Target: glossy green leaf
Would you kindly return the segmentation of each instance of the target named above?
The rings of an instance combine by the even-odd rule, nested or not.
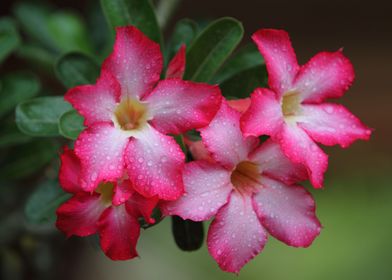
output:
[[[0,63],[10,54],[17,48],[20,43],[20,38],[14,22],[11,18],[5,17],[0,19]]]
[[[61,135],[69,139],[75,140],[84,128],[84,127],[83,123],[84,119],[78,112],[74,110],[69,110],[71,111],[66,112],[60,117],[59,124],[59,131]]]
[[[196,38],[188,49],[186,58],[187,64],[184,79],[202,82],[208,82],[229,56],[242,39],[243,33],[243,28],[240,22],[232,18],[222,18],[213,22],[204,29]]]
[[[29,62],[31,67],[35,67],[39,69],[40,70],[44,70],[48,72],[52,72],[54,63],[56,57],[53,53],[42,47],[37,46],[26,43],[22,44],[24,45],[19,46],[16,52],[16,55],[20,58],[28,61]]]
[[[264,65],[264,60],[257,48],[254,44],[249,44],[241,49],[236,53],[229,59],[227,61],[218,72],[214,77],[213,82],[219,84],[228,79],[232,77],[238,73],[250,68],[260,65]]]
[[[267,74],[266,69],[264,65],[259,65],[242,71],[237,73],[233,76],[223,82],[220,86],[223,95],[227,97],[244,98],[249,97],[252,92],[253,92],[255,88],[260,87],[267,87]]]
[[[169,41],[168,42],[166,50],[166,58],[167,56],[166,63],[174,56],[181,46],[184,43],[188,48],[196,36],[198,31],[198,27],[196,23],[192,20],[186,18],[177,22],[175,26]]]
[[[26,144],[17,146],[6,150],[0,161],[1,166],[0,173],[0,180],[18,180],[31,175],[42,169],[46,164],[55,158],[60,147],[59,144],[49,139],[40,139]]]
[[[23,31],[31,38],[54,53],[60,53],[75,50],[90,52],[91,50],[91,45],[86,27],[80,17],[73,13],[69,12],[53,12],[51,8],[42,4],[38,5],[31,3],[18,3],[14,8],[14,13],[20,24]]]
[[[0,100],[1,98],[0,107],[0,118],[7,114],[13,111],[16,105],[24,100],[29,99],[33,97],[39,92],[40,88],[40,84],[34,75],[26,72],[19,72],[5,75],[0,78],[1,87],[0,85]]]
[[[62,203],[69,198],[71,195],[63,191],[57,182],[53,181],[47,181],[38,186],[38,187],[31,195],[28,199],[25,208],[25,216],[28,222],[35,224],[52,223],[56,220],[56,210],[59,206]]]
[[[101,0],[101,6],[103,10],[106,17],[107,21],[113,32],[115,27],[119,26],[134,25],[139,29],[151,39],[160,44],[162,44],[162,37],[161,33],[155,14],[154,10],[150,1],[148,0]]]
[[[184,220],[180,217],[176,216],[172,216],[172,232],[176,243],[179,248],[185,251],[193,251],[198,249],[202,246],[204,238],[204,230],[202,222],[195,222],[191,220]]]
[[[81,53],[71,52],[64,55],[57,61],[55,69],[58,78],[67,88],[71,88],[78,85],[87,84],[93,84],[96,80],[99,75],[100,70],[98,65],[93,59],[86,55]]]
[[[16,114],[16,122],[20,130],[27,135],[36,136],[59,136],[58,123],[59,119],[63,113],[71,110],[71,105],[64,101],[63,97],[57,96],[59,97],[40,97],[23,102],[18,105],[15,112]]]

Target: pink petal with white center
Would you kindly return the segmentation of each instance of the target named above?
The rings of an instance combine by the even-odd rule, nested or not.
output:
[[[81,133],[75,143],[75,152],[81,161],[82,165],[80,182],[83,189],[87,191],[91,191],[95,189],[100,181],[114,181],[122,177],[124,169],[124,157],[123,155],[129,140],[127,135],[119,129],[115,128],[112,124],[100,123],[88,128]]]
[[[311,195],[306,189],[301,186],[288,186],[278,181],[264,177],[262,180],[263,188],[260,189],[258,193],[254,195],[253,199],[256,212],[261,221],[263,226],[267,229],[270,234],[288,245],[296,247],[308,247],[319,234],[321,229],[321,225],[315,214],[315,204]]]
[[[133,190],[132,183],[128,180],[124,180],[119,182],[114,186],[114,191],[112,200],[112,204],[116,206],[117,206],[123,203],[129,199],[132,195],[134,191]]]
[[[216,260],[222,270],[229,272],[238,273],[242,267],[254,257],[261,252],[267,240],[267,235],[258,218],[253,208],[251,197],[247,196],[242,196],[237,192],[233,192],[228,203],[220,210],[210,226],[207,239],[208,249],[213,258]]]
[[[120,100],[121,87],[115,78],[107,71],[103,70],[100,77],[98,79],[96,85],[87,85],[77,86],[69,90],[64,97],[84,118],[84,125],[89,126],[95,123],[105,121],[110,122],[112,118],[113,112],[117,104]]]
[[[245,136],[253,136],[268,135],[273,136],[278,133],[282,126],[284,121],[282,111],[281,104],[277,98],[275,93],[268,89],[262,88],[258,88],[252,93],[251,98],[251,104],[249,108],[243,115],[241,118],[241,128]]]
[[[149,93],[160,78],[160,74],[162,70],[163,62],[159,45],[151,40],[140,31],[133,26],[128,26],[124,27],[117,27],[114,49],[110,56],[104,62],[102,68],[112,73],[121,85],[121,95],[122,99],[126,97],[139,99],[144,95]]]
[[[98,222],[101,248],[108,257],[113,260],[127,260],[138,256],[136,249],[137,240],[138,240],[140,232],[140,227],[137,219],[127,213],[124,204],[116,207],[110,207],[105,210]]]
[[[293,87],[300,95],[304,102],[313,103],[319,103],[328,98],[337,98],[342,96],[346,92],[353,82],[355,77],[353,66],[349,60],[343,54],[341,50],[333,53],[327,52],[321,52],[314,56],[307,64],[302,67],[297,76]]]
[[[289,36],[284,30],[262,29],[253,34],[252,38],[265,60],[268,73],[268,79],[269,87],[280,95],[291,89],[294,80],[299,68],[294,50],[293,50]]]
[[[229,106],[241,113],[244,113],[249,107],[251,103],[251,99],[249,98],[245,98],[241,99],[229,100],[227,102]]]
[[[324,174],[328,166],[328,157],[306,133],[305,131],[296,125],[284,125],[280,135],[279,135],[277,139],[280,143],[282,150],[289,159],[295,163],[303,164],[306,168],[312,184],[315,188],[320,188],[323,186]]]
[[[183,176],[185,189],[185,194],[177,200],[172,202],[163,203],[161,207],[163,214],[167,216],[172,215],[177,215],[185,219],[189,219],[195,221],[202,221],[210,219],[221,207],[227,203],[229,195],[232,192],[233,188],[230,182],[231,172],[220,166],[206,161],[194,161],[185,165]]]
[[[166,73],[166,78],[177,78],[182,79],[185,71],[186,52],[186,48],[184,44],[180,47],[180,48],[176,54],[169,63]]]
[[[218,86],[212,86],[207,84],[188,81],[184,81],[179,79],[168,79],[159,82],[157,86],[149,96],[142,100],[148,102],[150,112],[153,117],[150,123],[158,130],[163,133],[179,134],[191,129],[200,128],[206,126],[215,115],[219,108],[221,101],[221,94]]]
[[[368,140],[371,134],[371,130],[367,127],[356,117],[343,106],[343,105],[323,103],[325,104],[313,105],[307,104],[302,106],[302,114],[304,115],[303,120],[297,124],[303,128],[312,139],[325,145],[334,145],[338,144],[343,147],[347,147],[355,141],[359,139]]]
[[[59,173],[59,181],[61,186],[64,191],[71,193],[77,193],[84,190],[80,186],[79,182],[80,172],[80,162],[73,150],[71,150],[66,146],[64,146],[64,152],[60,156],[61,163]]]
[[[133,192],[132,196],[129,198],[125,204],[126,209],[129,215],[130,215],[136,218],[142,217],[146,220],[145,221],[151,224],[155,224],[155,219],[151,217],[152,214],[154,209],[157,205],[159,199],[156,197],[147,198],[141,195],[136,192]]]
[[[97,194],[78,193],[68,200],[61,205],[56,211],[57,217],[56,225],[58,229],[65,233],[68,237],[73,235],[80,236],[87,236],[93,234],[97,231],[97,223],[102,213],[106,207],[104,203],[100,200],[100,196]]]
[[[130,141],[125,155],[128,173],[129,178],[132,182],[134,189],[142,195],[148,197],[157,196],[161,199],[166,200],[174,200],[181,196],[184,190],[183,188],[182,173],[185,157],[181,149],[173,138],[162,134],[150,126]]]
[[[301,164],[297,164],[290,161],[287,157],[282,151],[278,143],[275,142],[271,139],[269,139],[252,152],[249,157],[249,160],[257,164],[259,169],[262,174],[271,177],[289,184],[298,182],[307,179],[307,172],[305,167]]]
[[[212,157],[218,162],[225,166],[226,168],[231,169],[240,162],[246,160],[249,153],[258,143],[258,139],[253,137],[245,138],[240,129],[240,113],[229,106],[225,100],[223,100],[220,109],[215,117],[207,127],[200,129],[202,140],[207,149],[212,153]]]

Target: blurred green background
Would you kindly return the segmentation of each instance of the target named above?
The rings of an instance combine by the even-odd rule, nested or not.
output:
[[[184,17],[206,20],[223,16],[232,16],[243,22],[245,29],[244,41],[250,42],[249,36],[259,28],[284,28],[289,32],[300,62],[304,63],[315,53],[325,50],[332,51],[344,46],[344,52],[352,61],[356,70],[355,84],[340,102],[344,104],[364,122],[375,130],[370,142],[358,142],[345,150],[335,147],[325,149],[330,155],[330,164],[324,190],[311,190],[316,199],[318,216],[324,228],[312,246],[306,249],[291,248],[271,238],[263,252],[243,268],[239,277],[221,271],[208,253],[205,246],[200,250],[192,253],[180,251],[173,241],[169,220],[143,232],[138,245],[139,259],[123,262],[111,262],[95,247],[94,241],[75,238],[67,239],[50,226],[44,228],[27,225],[23,214],[18,211],[5,215],[13,206],[12,201],[24,203],[35,180],[34,176],[20,183],[18,191],[11,191],[13,185],[1,185],[2,221],[7,220],[8,229],[3,226],[0,237],[1,245],[1,279],[8,279],[174,279],[272,279],[276,280],[297,279],[383,279],[392,279],[392,184],[392,151],[390,143],[392,136],[392,115],[390,107],[392,103],[392,51],[392,22],[388,1],[376,0],[368,2],[330,0],[326,1],[299,0],[295,1],[282,0],[272,1],[242,0],[189,1],[184,0],[180,4],[165,33],[170,34],[175,22]],[[49,1],[58,9],[71,10],[90,23],[86,32],[94,37],[100,28],[90,22],[91,14],[97,1],[57,1]],[[38,69],[43,86],[60,95],[66,91],[43,69]],[[0,68],[1,75],[22,65],[21,58],[12,56]],[[1,16],[12,15],[12,7],[17,1],[2,1],[0,5]],[[13,239],[6,234],[22,224],[23,231],[18,231]],[[44,170],[51,175],[56,170]],[[88,50],[92,46],[83,46]]]

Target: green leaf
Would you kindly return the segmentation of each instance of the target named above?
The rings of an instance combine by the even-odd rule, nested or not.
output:
[[[232,77],[238,73],[250,68],[260,65],[264,65],[264,60],[257,48],[254,44],[249,44],[241,49],[230,58],[222,67],[215,76],[213,80],[214,82],[219,84],[228,79]]]
[[[0,130],[0,149],[2,148],[6,148],[29,142],[32,138],[20,132],[15,123],[16,122],[12,122],[10,123],[6,123],[4,126],[2,123]]]
[[[66,112],[60,117],[59,124],[59,131],[61,135],[72,140],[75,140],[84,128],[83,122],[84,120],[85,119],[74,110],[69,110],[71,111]]]
[[[76,14],[69,12],[53,12],[51,8],[42,4],[38,5],[31,3],[18,3],[14,8],[14,13],[20,24],[23,31],[32,39],[38,42],[53,53],[60,53],[75,50],[91,52],[91,45],[86,27],[81,19]]]
[[[193,251],[198,249],[202,246],[204,237],[204,230],[202,222],[195,222],[191,220],[184,220],[180,217],[176,216],[172,216],[172,232],[176,243],[179,248],[185,251]]]
[[[88,56],[84,54],[75,52],[71,52],[62,56],[57,62],[55,68],[57,77],[67,88],[71,88],[78,85],[95,83],[100,71],[98,64],[94,60]]]
[[[42,47],[37,46],[25,43],[23,45],[19,46],[16,52],[16,54],[19,58],[27,60],[29,62],[31,67],[35,67],[41,70],[43,69],[48,72],[52,72],[53,70],[53,66],[55,59],[56,56],[54,54]]]
[[[27,176],[29,176],[35,173],[41,169],[50,161],[55,158],[59,148],[59,144],[49,139],[40,139],[27,144],[14,147],[6,151],[3,159],[1,159],[0,180],[19,180]]]
[[[26,101],[19,104],[16,109],[16,122],[19,129],[25,134],[33,136],[59,136],[58,123],[59,119],[62,114],[70,110],[71,110],[71,105],[64,101],[63,97],[40,97]]]
[[[249,97],[252,92],[253,92],[255,88],[260,87],[267,87],[267,74],[266,69],[264,65],[259,65],[242,71],[237,73],[233,76],[223,82],[220,86],[223,95],[227,97],[244,98]]]
[[[121,26],[132,25],[136,26],[139,29],[151,39],[158,43],[162,46],[162,37],[161,33],[156,17],[154,10],[149,0],[101,0],[101,6],[103,10],[108,23],[111,28],[112,32],[114,32],[115,27]]]
[[[25,208],[25,216],[28,222],[35,224],[52,223],[56,220],[56,209],[65,201],[70,198],[70,194],[64,192],[56,181],[47,181],[38,186],[38,187],[31,195],[28,199]]]
[[[14,22],[11,18],[5,17],[0,19],[0,63],[17,48],[20,43],[20,38],[18,33]]]
[[[204,29],[192,43],[187,52],[186,60],[187,64],[184,79],[202,82],[208,82],[232,52],[242,39],[243,33],[243,28],[240,22],[232,18],[222,18],[213,22]]]
[[[7,114],[13,111],[16,105],[21,102],[25,100],[33,97],[39,92],[40,88],[40,83],[33,74],[22,72],[4,75],[0,80],[1,85],[0,90],[0,100],[1,98],[0,107],[0,118]]]
[[[197,23],[192,20],[186,18],[177,22],[175,26],[169,41],[168,42],[166,50],[166,63],[174,56],[181,46],[183,44],[189,46],[197,34],[198,30]]]

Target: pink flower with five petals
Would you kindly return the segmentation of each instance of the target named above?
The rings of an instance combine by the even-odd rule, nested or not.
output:
[[[259,49],[265,60],[269,76],[268,82],[270,89],[256,89],[251,96],[251,106],[243,116],[241,120],[241,127],[245,135],[257,136],[262,135],[269,135],[279,143],[284,153],[294,162],[304,164],[308,171],[312,184],[316,187],[323,187],[323,176],[328,166],[328,156],[316,145],[315,141],[325,145],[340,145],[345,148],[358,139],[368,140],[372,131],[344,107],[340,105],[331,103],[323,103],[326,99],[341,97],[354,81],[354,72],[351,62],[343,55],[341,50],[332,53],[328,52],[321,52],[316,55],[305,65],[299,66],[288,35],[284,30],[263,29],[256,32],[252,37]]]
[[[56,226],[68,236],[86,236],[99,233],[101,248],[110,259],[117,260],[126,260],[137,256],[136,245],[140,232],[139,217],[143,217],[149,223],[155,223],[154,219],[150,217],[154,208],[159,200],[155,197],[151,198],[146,198],[139,194],[134,190],[130,181],[124,178],[111,182],[101,182],[94,192],[87,192],[81,188],[79,184],[80,170],[80,161],[72,150],[65,148],[64,152],[61,156],[61,166],[59,176],[60,184],[65,191],[74,195],[70,199],[62,204],[57,210],[57,219]]]
[[[193,149],[207,149],[210,154],[203,151],[195,153],[199,156],[204,154],[207,159],[190,162],[185,165],[183,178],[185,187],[185,194],[176,201],[162,203],[161,208],[164,215],[177,215],[185,219],[190,219],[196,221],[205,221],[215,216],[208,232],[208,250],[223,270],[238,273],[243,266],[263,249],[267,239],[267,231],[273,236],[291,246],[302,247],[309,246],[319,233],[321,226],[315,215],[315,206],[312,196],[301,186],[294,184],[307,177],[306,170],[302,165],[293,163],[281,152],[279,145],[270,140],[260,145],[257,137],[244,137],[240,129],[240,114],[223,101],[220,109],[215,117],[207,127],[200,129],[203,143],[205,147],[192,146]]]
[[[87,129],[82,132],[75,143],[75,152],[82,162],[80,181],[82,188],[87,191],[95,190],[99,182],[115,180],[123,175],[124,169],[128,171],[129,179],[137,191],[145,196],[157,196],[162,199],[173,200],[179,197],[183,192],[182,171],[184,163],[184,155],[174,139],[166,134],[179,134],[191,129],[203,127],[209,123],[219,109],[221,94],[218,87],[189,81],[180,80],[185,67],[185,51],[183,47],[168,68],[168,72],[172,78],[159,81],[162,65],[162,56],[159,45],[149,39],[134,27],[121,27],[116,29],[116,38],[113,52],[103,63],[101,74],[95,85],[78,86],[68,91],[65,97],[84,118]]]

